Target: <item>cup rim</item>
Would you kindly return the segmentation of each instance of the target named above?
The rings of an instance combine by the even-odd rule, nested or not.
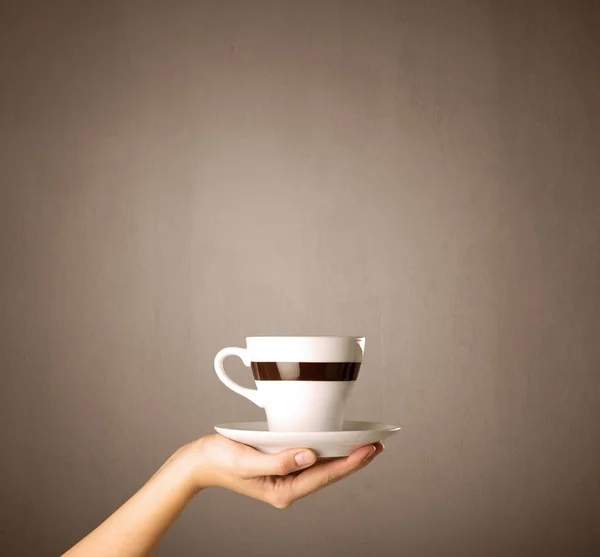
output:
[[[350,336],[328,335],[297,336],[279,335],[280,336],[266,335],[259,335],[255,336],[250,336],[246,337],[246,340],[251,339],[271,340],[288,339],[286,340],[292,339],[307,340],[316,339],[314,340],[323,339],[339,340],[358,341],[366,340],[366,336]]]

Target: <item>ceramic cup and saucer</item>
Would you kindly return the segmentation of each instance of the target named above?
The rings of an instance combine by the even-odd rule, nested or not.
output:
[[[265,410],[266,421],[222,424],[214,427],[216,431],[227,438],[253,447],[265,453],[275,453],[292,448],[308,448],[314,450],[318,457],[345,457],[359,447],[381,441],[399,431],[399,426],[373,422],[345,420],[345,406],[356,384],[363,359],[365,344],[365,337],[282,337],[247,337],[246,348],[231,347],[222,349],[215,358],[214,366],[219,379],[229,388]],[[229,356],[237,356],[252,370],[257,389],[245,388],[234,382],[224,370],[224,360]]]

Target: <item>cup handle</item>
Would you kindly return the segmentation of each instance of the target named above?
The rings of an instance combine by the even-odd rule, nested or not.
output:
[[[223,362],[229,356],[236,356],[240,358],[246,367],[250,367],[250,360],[247,349],[235,347],[228,347],[219,351],[216,356],[214,362],[214,366],[217,376],[228,388],[253,402],[253,403],[262,408],[264,407],[260,394],[257,390],[243,387],[232,380],[227,374],[224,369]]]

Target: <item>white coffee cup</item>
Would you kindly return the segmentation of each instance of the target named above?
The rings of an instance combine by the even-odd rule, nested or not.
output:
[[[266,411],[269,431],[302,432],[340,431],[343,427],[345,406],[355,384],[362,361],[365,344],[365,337],[283,337],[246,337],[246,348],[231,347],[220,350],[214,360],[215,370],[220,380],[233,391],[247,398]],[[238,356],[246,366],[252,368],[257,390],[243,387],[233,381],[224,370],[223,361],[227,356]]]

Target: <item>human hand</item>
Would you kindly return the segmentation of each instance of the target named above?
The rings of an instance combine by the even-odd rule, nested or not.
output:
[[[275,455],[267,455],[218,435],[210,435],[184,446],[173,454],[143,487],[100,525],[68,551],[65,555],[87,557],[114,555],[122,557],[140,557],[151,553],[186,506],[201,489],[208,487],[219,486],[268,503],[278,508],[287,508],[297,500],[339,480],[367,466],[384,448],[381,443],[361,447],[346,458],[328,459],[317,462],[315,452],[305,449],[291,449]]]
[[[361,447],[347,457],[318,461],[314,452],[306,449],[290,449],[274,455],[264,454],[250,447],[230,440],[220,435],[209,435],[185,446],[181,451],[191,462],[192,478],[195,488],[199,490],[208,487],[221,487],[268,503],[279,509],[288,508],[297,500],[336,482],[366,467],[384,448],[382,443]]]

